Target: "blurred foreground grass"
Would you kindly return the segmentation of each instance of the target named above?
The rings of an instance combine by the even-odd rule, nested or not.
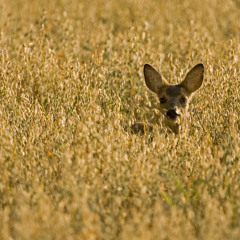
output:
[[[239,137],[240,89],[239,68],[240,6],[238,1],[202,1],[192,0],[154,1],[136,0],[107,1],[97,0],[89,1],[3,0],[0,4],[0,141],[0,239],[192,239],[240,239],[240,142]],[[162,128],[160,120],[156,125],[153,136],[138,136],[130,133],[129,126],[136,121],[154,122],[159,116],[157,98],[145,87],[142,70],[145,62],[152,64],[172,83],[179,82],[190,68],[201,61],[206,68],[204,84],[196,94],[191,104],[188,128],[177,136]]]

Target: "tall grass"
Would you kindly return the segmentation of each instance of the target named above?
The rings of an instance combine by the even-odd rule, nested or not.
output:
[[[240,239],[240,119],[240,70],[239,66],[240,6],[237,1],[191,1],[187,0],[159,1],[131,0],[111,1],[96,0],[90,1],[49,1],[3,0],[0,4],[0,144],[0,239],[194,239]],[[205,65],[205,76],[203,85],[193,98],[190,107],[190,116],[187,128],[177,136],[162,127],[158,108],[158,101],[145,85],[142,72],[144,63],[151,63],[172,83],[180,82],[190,68],[200,62]],[[135,121],[155,122],[153,135],[140,136],[131,133],[130,127]]]

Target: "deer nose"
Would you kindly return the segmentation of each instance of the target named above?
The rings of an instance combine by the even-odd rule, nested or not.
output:
[[[166,114],[168,118],[172,119],[176,119],[178,115],[175,109],[169,109]]]

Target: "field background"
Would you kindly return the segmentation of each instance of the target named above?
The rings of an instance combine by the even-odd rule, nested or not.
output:
[[[175,0],[135,0],[107,1],[103,0],[81,1],[59,0],[1,0],[0,5],[0,196],[0,239],[159,239],[163,240],[182,239],[223,240],[240,238],[240,88],[240,5],[239,1]],[[205,65],[205,76],[203,86],[195,95],[190,105],[190,116],[187,128],[177,136],[162,127],[157,98],[145,87],[143,75],[143,63],[150,63],[172,83],[178,83],[194,65],[201,62]],[[136,121],[155,122],[154,134],[142,136],[132,134],[128,128]]]

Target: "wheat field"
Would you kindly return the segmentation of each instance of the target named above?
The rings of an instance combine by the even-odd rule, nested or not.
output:
[[[34,240],[67,239],[108,239],[213,240],[240,239],[240,69],[240,1],[156,0],[123,0],[117,1],[91,0],[55,0],[51,1],[23,0],[1,0],[0,5],[0,200],[0,239]],[[203,63],[205,67],[204,82],[190,104],[187,128],[177,136],[162,126],[157,97],[144,86],[143,66],[146,62],[152,65],[171,83],[178,83],[195,64]],[[142,136],[131,132],[129,127],[137,121],[155,124],[153,132]]]

